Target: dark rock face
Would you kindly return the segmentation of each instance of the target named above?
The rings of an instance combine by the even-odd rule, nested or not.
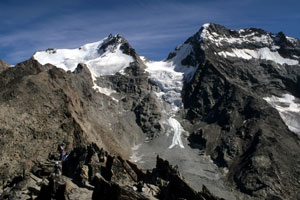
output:
[[[288,92],[299,98],[299,85],[300,69],[299,64],[294,66],[263,60],[252,59],[248,60],[235,57],[223,57],[217,52],[228,51],[232,49],[246,49],[271,48],[272,44],[280,46],[278,51],[281,57],[297,60],[297,57],[291,57],[299,54],[300,44],[295,38],[293,43],[282,34],[271,34],[259,29],[246,29],[241,32],[229,30],[219,25],[211,24],[206,30],[202,30],[186,42],[192,42],[192,46],[202,46],[202,53],[197,61],[190,60],[189,63],[197,63],[197,70],[191,82],[185,85],[184,105],[187,112],[186,118],[190,120],[193,125],[189,139],[192,146],[202,149],[205,148],[207,154],[211,155],[217,165],[229,168],[228,179],[243,192],[252,196],[262,198],[299,198],[299,170],[300,158],[298,154],[300,150],[300,142],[296,135],[290,132],[275,109],[261,98],[271,95],[280,95]],[[246,42],[236,43],[228,42],[228,38],[238,39],[250,34],[258,37],[267,37],[271,39],[268,43],[260,42]],[[214,39],[207,37],[199,41],[198,37],[203,31],[207,31],[206,35],[214,35]],[[193,54],[200,51],[196,49]],[[218,37],[223,38],[218,41]]]

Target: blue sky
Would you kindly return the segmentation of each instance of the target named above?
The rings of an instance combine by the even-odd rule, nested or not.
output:
[[[154,60],[164,59],[178,44],[182,43],[189,37],[199,30],[202,24],[209,22],[217,23],[233,29],[253,27],[261,28],[274,33],[281,31],[290,36],[300,38],[300,0],[189,0],[91,0],[0,0],[0,58],[11,64],[15,64],[30,58],[35,51],[50,48],[76,48],[86,43],[98,41],[109,35],[119,33],[126,38],[139,54]]]

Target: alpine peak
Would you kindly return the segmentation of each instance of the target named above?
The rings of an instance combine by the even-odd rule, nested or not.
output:
[[[130,63],[134,61],[135,57],[135,52],[128,43],[122,36],[118,34],[114,36],[111,33],[109,36],[97,42],[86,44],[78,48],[74,49],[48,49],[45,51],[39,51],[34,54],[33,58],[42,64],[50,63],[54,65],[67,71],[74,71],[79,63],[86,64],[89,69],[94,76],[111,75],[121,71],[127,67],[128,67]]]

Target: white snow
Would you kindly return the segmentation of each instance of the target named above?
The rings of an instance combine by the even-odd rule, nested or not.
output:
[[[209,37],[209,33],[208,30],[207,30],[210,25],[210,23],[205,23],[207,24],[203,24],[202,27],[203,29],[200,36],[201,39],[207,39],[205,38]]]
[[[277,109],[281,117],[290,130],[295,133],[300,137],[300,103],[299,99],[296,99],[293,95],[289,94],[285,94],[281,97],[277,97],[275,96],[262,98],[265,100],[273,107]]]
[[[116,102],[120,101],[119,100],[111,96],[112,94],[117,93],[116,91],[109,88],[105,88],[98,86],[94,81],[93,89],[101,93],[107,95],[105,96],[110,96],[112,99],[113,100]]]
[[[146,61],[145,63],[147,67],[146,71],[150,72],[150,77],[152,81],[154,81],[157,85],[163,92],[162,97],[164,100],[170,104],[174,104],[175,106],[180,107],[181,105],[181,93],[184,81],[190,81],[194,74],[197,68],[190,66],[185,66],[181,65],[181,60],[187,56],[191,52],[192,48],[189,44],[185,44],[180,46],[178,51],[176,52],[176,56],[170,60],[164,61]]]
[[[217,52],[219,53],[217,54],[226,58],[229,57],[236,57],[248,60],[252,59],[256,59],[267,60],[273,61],[281,65],[283,64],[292,65],[298,65],[299,63],[299,61],[282,57],[277,51],[271,51],[269,48],[265,47],[266,48],[261,48],[257,50],[243,49],[232,48],[232,52],[226,51]]]
[[[133,62],[133,58],[131,56],[124,54],[120,48],[121,44],[116,45],[118,46],[109,45],[104,52],[100,47],[110,39],[106,38],[105,39],[97,42],[84,45],[79,48],[75,49],[51,49],[49,50],[36,52],[33,57],[36,60],[43,65],[49,63],[65,70],[66,71],[74,71],[79,63],[86,64],[90,71],[94,82],[94,89],[108,96],[116,92],[108,88],[103,88],[98,86],[95,82],[97,77],[102,76],[108,75],[112,75],[118,72],[121,72]]]
[[[104,94],[108,96],[109,96],[114,93],[116,93],[116,91],[111,89],[107,88],[100,87],[96,85],[93,86],[94,89],[99,91],[99,92]]]

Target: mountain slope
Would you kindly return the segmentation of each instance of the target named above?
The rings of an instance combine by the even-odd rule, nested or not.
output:
[[[299,54],[300,44],[299,40],[287,37],[282,34],[271,34],[259,29],[229,30],[222,26],[214,24],[207,24],[202,27],[200,31],[186,41],[185,45],[189,45],[193,47],[190,54],[181,63],[194,64],[197,70],[192,80],[185,85],[184,96],[184,106],[187,112],[185,116],[192,124],[190,130],[191,134],[189,139],[193,145],[205,149],[218,165],[229,168],[228,179],[238,187],[241,191],[250,195],[272,198],[298,198],[297,193],[299,186],[299,140],[295,134],[299,131],[289,127],[299,127],[299,108],[297,104],[299,95],[299,79],[300,75]],[[287,93],[291,100],[284,99],[276,104],[272,99],[280,98]],[[280,116],[267,102],[286,115],[291,117]],[[288,111],[291,106],[296,109]]]

